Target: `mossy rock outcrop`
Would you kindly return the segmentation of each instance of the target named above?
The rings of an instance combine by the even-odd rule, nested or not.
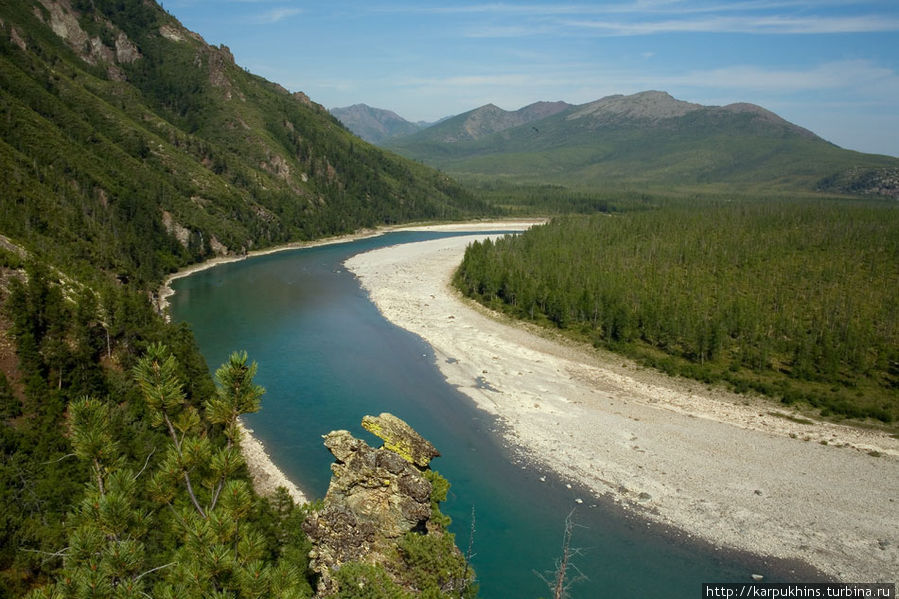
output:
[[[433,502],[445,498],[445,480],[435,496],[431,480],[440,475],[429,471],[429,462],[440,453],[400,418],[385,413],[377,417],[365,416],[361,426],[385,440],[383,448],[373,448],[344,429],[324,435],[324,444],[335,457],[330,484],[321,509],[307,517],[304,528],[313,546],[310,552],[310,568],[319,575],[318,595],[324,597],[339,592],[339,571],[347,564],[365,563],[378,567],[415,597],[424,589],[416,581],[421,573],[412,576],[404,558],[410,547],[421,546],[414,539],[433,539],[426,545],[443,548],[447,561],[458,574],[437,583],[438,591],[465,588],[474,576],[455,544],[452,535],[443,530],[443,518]]]

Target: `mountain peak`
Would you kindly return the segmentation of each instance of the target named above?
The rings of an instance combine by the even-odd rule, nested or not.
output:
[[[333,108],[329,111],[348,129],[363,139],[372,143],[378,144],[392,137],[413,133],[420,129],[419,125],[410,122],[389,110],[372,107],[362,103],[340,108]]]
[[[622,95],[611,95],[581,106],[566,117],[570,120],[588,117],[603,120],[647,120],[654,121],[668,118],[679,117],[702,108],[702,105],[687,102],[676,99],[666,92],[654,90],[650,90],[626,96]]]
[[[514,111],[508,111],[490,103],[439,123],[422,133],[429,139],[443,143],[455,143],[475,140],[551,116],[570,108],[572,106],[562,101],[550,102],[543,101],[534,103]]]

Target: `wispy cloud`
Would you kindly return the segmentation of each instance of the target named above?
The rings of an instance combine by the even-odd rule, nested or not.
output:
[[[553,34],[557,29],[557,27],[546,25],[530,25],[526,24],[512,25],[504,25],[479,25],[468,29],[463,35],[468,38],[520,38],[548,34]]]
[[[744,90],[785,94],[842,90],[848,92],[893,99],[899,96],[899,73],[866,60],[851,60],[824,63],[805,70],[768,68],[756,66],[739,66],[693,71],[680,75],[671,75],[658,78],[666,85]]]
[[[899,18],[873,16],[817,17],[751,16],[737,17],[718,17],[690,19],[647,20],[630,22],[597,20],[566,20],[558,23],[565,27],[576,29],[591,30],[601,34],[622,36],[649,35],[669,33],[737,33],[760,34],[814,34],[867,33],[899,31]]]
[[[633,36],[672,33],[823,34],[890,32],[899,30],[899,16],[889,3],[865,1],[823,0],[812,2],[805,0],[745,0],[732,2],[695,0],[638,0],[609,4],[523,4],[495,3],[434,5],[377,6],[367,9],[372,12],[397,12],[439,16],[477,17],[487,22],[469,23],[464,36],[471,38],[504,38],[562,34],[577,31],[608,36]]]
[[[253,23],[261,25],[277,23],[278,22],[296,15],[302,12],[302,9],[289,7],[277,7],[264,12],[258,15],[254,16],[251,20]]]
[[[697,97],[707,98],[711,96],[729,97],[735,101],[749,97],[786,97],[812,93],[825,93],[832,99],[853,97],[852,102],[857,104],[867,98],[882,98],[889,102],[899,95],[899,73],[866,60],[853,60],[822,63],[806,69],[785,69],[751,65],[739,65],[709,69],[699,69],[676,73],[666,71],[631,71],[608,65],[603,66],[583,64],[533,66],[526,71],[510,70],[436,77],[410,77],[394,80],[392,84],[422,93],[453,94],[462,90],[480,90],[487,95],[499,93],[506,95],[542,99],[563,93],[568,101],[583,102],[597,99],[606,93],[630,93],[647,89],[692,90]]]
[[[806,0],[756,0],[730,1],[674,0],[638,0],[629,2],[593,4],[521,3],[491,3],[469,4],[458,3],[440,6],[415,4],[397,4],[386,6],[372,6],[367,8],[368,12],[429,14],[442,15],[483,15],[548,17],[570,15],[678,15],[712,13],[726,13],[779,12],[793,9],[808,14],[823,14],[831,9],[857,5],[861,8],[879,4],[868,0],[819,0],[813,3]]]

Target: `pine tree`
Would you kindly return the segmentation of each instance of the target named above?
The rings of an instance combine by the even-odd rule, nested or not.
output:
[[[304,513],[282,494],[277,510],[253,494],[243,472],[238,416],[258,409],[264,389],[253,383],[257,364],[247,362],[247,353],[236,353],[217,371],[218,390],[199,407],[195,398],[188,397],[177,374],[179,365],[164,344],[154,344],[133,370],[153,425],[163,431],[162,457],[151,464],[152,452],[139,472],[128,468],[113,425],[115,404],[89,397],[70,402],[68,425],[73,454],[89,466],[90,478],[83,497],[67,518],[68,545],[53,555],[63,558],[63,566],[56,583],[33,592],[32,599],[68,598],[89,599],[153,597],[187,599],[215,596],[242,598],[280,597],[287,599],[312,597],[312,590],[306,578],[306,548],[300,525]],[[270,533],[277,527],[290,527],[279,536]]]

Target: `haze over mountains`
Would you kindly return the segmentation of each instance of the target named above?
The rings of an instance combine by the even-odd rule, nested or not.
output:
[[[895,195],[899,159],[845,150],[759,106],[742,102],[723,106],[705,106],[679,100],[662,91],[647,91],[631,95],[612,95],[580,106],[559,102],[539,102],[511,112],[490,104],[445,120],[433,126],[380,139],[379,145],[464,178],[500,178],[524,182],[549,182],[567,185],[640,186],[721,184],[772,188],[885,193]]]
[[[340,120],[342,124],[364,140],[377,144],[381,143],[393,137],[411,134],[431,124],[423,122],[413,123],[399,116],[393,111],[375,108],[362,104],[356,104],[348,107],[330,109],[331,114]]]

